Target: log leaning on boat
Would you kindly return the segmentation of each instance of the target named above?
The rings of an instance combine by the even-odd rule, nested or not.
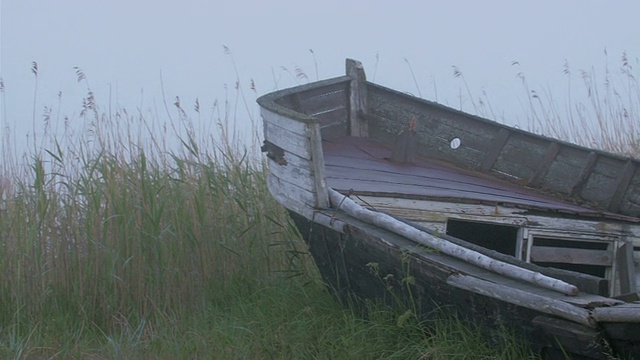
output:
[[[387,281],[397,281],[394,288],[404,296],[411,296],[425,316],[442,307],[481,325],[489,331],[507,327],[541,351],[553,354],[558,350],[592,358],[606,358],[610,353],[640,359],[640,304],[637,293],[640,282],[640,175],[637,160],[586,148],[519,130],[367,82],[362,64],[348,59],[344,76],[270,93],[258,99],[264,123],[264,147],[269,163],[268,185],[273,196],[287,208],[306,241],[323,277],[339,297],[390,298]],[[410,283],[401,280],[409,276],[413,279]]]

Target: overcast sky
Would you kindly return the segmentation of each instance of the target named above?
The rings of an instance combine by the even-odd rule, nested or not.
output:
[[[108,105],[110,90],[113,103],[130,109],[151,107],[154,101],[161,101],[161,72],[167,99],[172,101],[178,95],[190,110],[198,97],[203,109],[211,108],[214,100],[224,98],[226,83],[232,90],[236,78],[234,62],[252,105],[256,95],[305,81],[292,75],[299,66],[312,81],[316,78],[315,60],[320,78],[342,75],[346,56],[363,61],[369,79],[388,86],[458,107],[460,91],[467,92],[461,80],[453,77],[452,65],[460,69],[474,97],[486,90],[494,110],[514,125],[521,109],[517,99],[522,88],[516,74],[523,70],[531,86],[550,86],[562,93],[567,80],[562,70],[566,59],[576,75],[578,69],[603,71],[605,60],[617,69],[624,50],[633,61],[640,55],[639,1],[572,0],[502,1],[356,1],[340,0],[302,1],[255,0],[221,1],[187,0],[183,1],[145,0],[0,0],[0,74],[5,85],[4,122],[20,135],[32,131],[33,96],[35,83],[31,68],[33,60],[39,65],[37,113],[42,113],[43,106],[58,107],[57,93],[62,92],[61,113],[72,118],[78,116],[87,84],[77,82],[74,67],[81,67],[102,108]],[[257,87],[254,95],[248,87],[252,78]],[[232,57],[223,51],[223,44],[231,50]],[[514,60],[521,64],[518,70],[511,64]]]

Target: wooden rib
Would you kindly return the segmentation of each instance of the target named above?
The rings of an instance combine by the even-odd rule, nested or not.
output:
[[[637,291],[635,275],[636,273],[633,256],[633,245],[630,243],[624,243],[618,250],[617,254],[618,268],[620,283],[620,290],[622,294],[633,293]]]
[[[493,146],[489,150],[486,157],[483,161],[480,168],[482,172],[487,172],[491,169],[498,158],[510,135],[510,131],[504,128],[501,128],[493,141]]]
[[[623,199],[626,192],[628,188],[635,173],[636,167],[633,161],[627,160],[625,166],[618,179],[618,180],[615,192],[608,206],[609,211],[618,212],[622,204]]]
[[[594,152],[590,152],[587,158],[587,160],[580,174],[571,188],[570,195],[573,196],[578,196],[582,190],[593,170],[597,161],[598,155]]]
[[[556,142],[551,142],[548,146],[545,152],[544,157],[538,169],[532,178],[529,180],[528,185],[534,187],[538,187],[540,186],[550,167],[560,150],[560,145]]]
[[[354,79],[350,82],[349,105],[350,135],[357,137],[368,137],[368,124],[366,119],[366,115],[368,110],[367,99],[367,91],[366,76],[361,62],[350,59],[346,59],[346,74]]]

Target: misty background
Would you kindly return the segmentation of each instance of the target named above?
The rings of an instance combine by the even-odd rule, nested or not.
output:
[[[177,117],[176,96],[199,132],[217,133],[215,107],[228,102],[237,115],[230,118],[237,130],[261,126],[255,98],[273,90],[343,74],[345,57],[362,60],[370,81],[471,112],[478,112],[479,98],[485,103],[482,115],[522,128],[528,94],[523,79],[531,89],[549,89],[560,104],[566,96],[585,96],[581,70],[604,77],[607,67],[616,80],[624,53],[636,71],[640,54],[640,29],[637,25],[640,2],[591,0],[488,1],[280,1],[244,0],[236,1],[64,0],[0,0],[0,75],[3,87],[0,109],[2,142],[13,138],[17,149],[26,148],[31,136],[44,132],[43,115],[48,110],[54,119],[52,129],[62,131],[64,118],[70,127],[82,127],[82,102],[90,90],[102,112],[122,109],[160,123],[170,116]],[[194,111],[196,98],[201,112]],[[37,77],[33,71],[33,62],[37,63]]]

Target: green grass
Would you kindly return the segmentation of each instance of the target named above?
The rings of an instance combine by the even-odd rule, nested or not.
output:
[[[72,139],[52,139],[53,144],[68,143],[66,150],[57,146],[32,155],[20,175],[2,174],[5,181],[3,211],[0,220],[0,272],[0,358],[79,358],[104,359],[155,358],[289,359],[294,358],[390,358],[405,359],[494,358],[496,349],[489,349],[476,333],[460,325],[446,331],[428,332],[419,324],[398,324],[398,312],[381,306],[371,306],[366,315],[341,306],[323,286],[304,245],[283,208],[268,194],[261,162],[247,154],[240,156],[227,145],[208,146],[208,152],[190,136],[182,142],[182,152],[174,153],[157,148],[146,149],[132,142],[122,144],[123,137],[103,129],[98,148]],[[511,349],[506,349],[502,358],[513,358]]]

